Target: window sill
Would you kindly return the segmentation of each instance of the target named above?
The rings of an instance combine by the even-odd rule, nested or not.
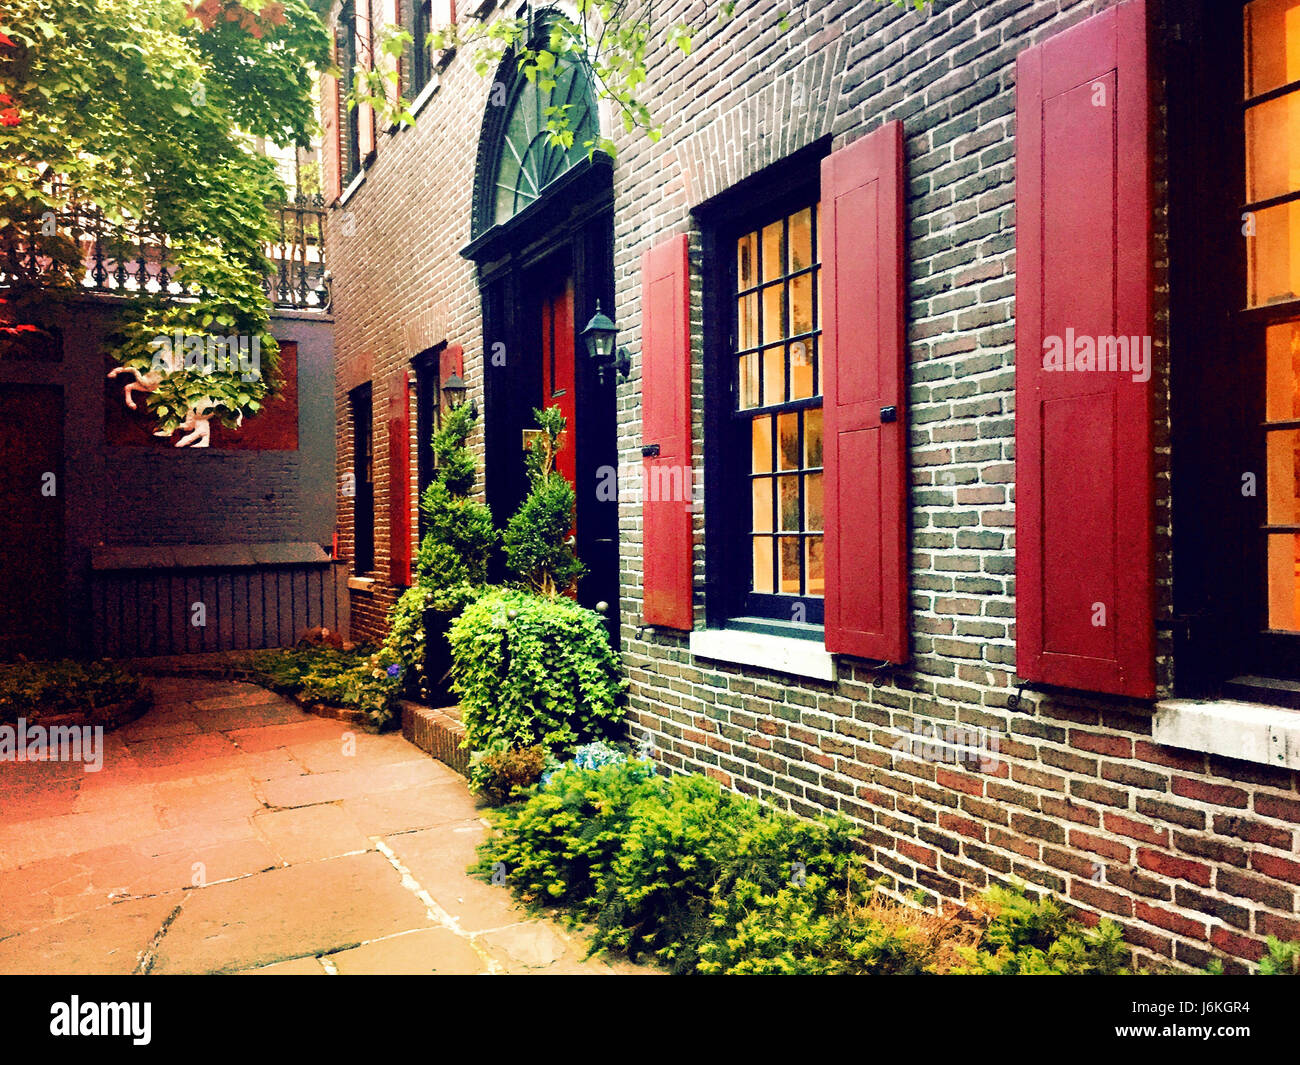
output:
[[[357,173],[339,198],[339,207],[346,205],[364,183],[366,179],[366,171],[364,167]]]
[[[1288,769],[1300,769],[1300,713],[1289,709],[1232,700],[1197,700],[1170,699],[1157,702],[1153,725],[1153,741],[1163,745]]]
[[[347,581],[347,586],[349,590],[363,592],[371,592],[376,584],[376,579],[367,577],[350,577]]]
[[[412,117],[417,117],[427,104],[440,89],[441,81],[438,75],[434,74],[417,95],[411,104],[409,110]],[[401,128],[411,128],[408,124],[402,123]]]
[[[690,636],[689,648],[692,656],[716,661],[757,667],[818,680],[836,681],[837,675],[835,659],[819,643],[809,640],[734,629],[694,630]]]

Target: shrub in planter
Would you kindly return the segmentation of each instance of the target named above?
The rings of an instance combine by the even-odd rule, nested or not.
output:
[[[403,681],[402,667],[394,662],[382,662],[383,653],[362,649],[346,652],[327,647],[302,647],[289,650],[265,651],[254,657],[253,666],[260,681],[274,690],[295,695],[307,701],[364,711],[375,727],[382,728],[393,721],[396,701],[401,692]]]
[[[613,736],[626,711],[621,699],[626,686],[601,616],[564,597],[549,598],[514,589],[497,588],[487,591],[465,609],[451,625],[449,637],[454,664],[454,689],[459,698],[467,748],[480,751],[498,739],[518,748],[540,745],[553,754],[568,754],[577,744]]]
[[[585,569],[575,556],[571,542],[571,533],[576,496],[574,487],[554,468],[566,422],[559,407],[533,411],[540,431],[528,450],[526,459],[530,489],[528,495],[508,524],[504,537],[507,566],[532,590],[543,595],[568,594]]]
[[[14,723],[21,717],[33,722],[41,718],[73,713],[85,713],[88,720],[93,720],[97,711],[126,704],[146,705],[152,698],[150,691],[139,678],[108,661],[80,662],[69,660],[22,662],[0,665],[0,723]]]
[[[416,559],[417,582],[397,605],[411,615],[419,629],[418,646],[407,649],[414,656],[400,659],[418,673],[418,694],[425,699],[444,698],[450,693],[445,680],[452,664],[446,636],[452,619],[479,594],[486,582],[490,557],[498,538],[488,506],[469,497],[475,478],[474,457],[465,445],[476,419],[470,404],[459,404],[448,413],[433,440],[433,449],[438,461],[436,476],[421,498],[421,508],[429,524]]]
[[[464,446],[477,418],[468,404],[461,404],[450,411],[432,441],[438,463],[435,478],[422,495],[421,507],[428,524],[417,558],[418,581],[428,592],[428,608],[445,613],[454,613],[472,600],[486,583],[490,556],[498,537],[488,506],[469,497],[475,481],[473,454]]]

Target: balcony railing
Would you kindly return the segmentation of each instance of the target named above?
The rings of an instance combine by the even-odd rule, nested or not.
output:
[[[124,296],[147,292],[182,299],[204,295],[198,287],[186,287],[174,279],[168,238],[141,224],[109,222],[97,209],[75,201],[61,212],[33,220],[32,229],[48,236],[55,232],[68,238],[67,249],[74,264],[70,271],[75,275],[78,253],[81,265],[80,287],[87,292]],[[277,240],[264,248],[272,266],[262,282],[269,301],[278,309],[329,311],[330,305],[330,276],[323,257],[326,213],[322,196],[299,196],[292,202],[275,207]],[[38,280],[48,268],[49,261],[43,259],[36,243],[9,240],[0,252],[0,288],[21,279]]]

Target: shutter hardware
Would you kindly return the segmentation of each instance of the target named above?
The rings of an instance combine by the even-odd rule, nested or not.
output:
[[[650,445],[644,445],[641,450],[643,457],[660,457],[660,444],[652,444]]]

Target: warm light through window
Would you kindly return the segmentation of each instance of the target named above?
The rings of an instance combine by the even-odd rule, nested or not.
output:
[[[1248,306],[1260,306],[1300,297],[1300,92],[1293,87],[1300,83],[1300,0],[1257,0],[1245,8],[1246,190],[1246,218],[1248,273]]]
[[[824,596],[822,431],[820,368],[819,261],[817,250],[817,207],[809,205],[738,238],[736,254],[736,322],[735,337],[737,408],[750,417],[751,460],[749,473],[751,516],[752,592],[759,595]]]

